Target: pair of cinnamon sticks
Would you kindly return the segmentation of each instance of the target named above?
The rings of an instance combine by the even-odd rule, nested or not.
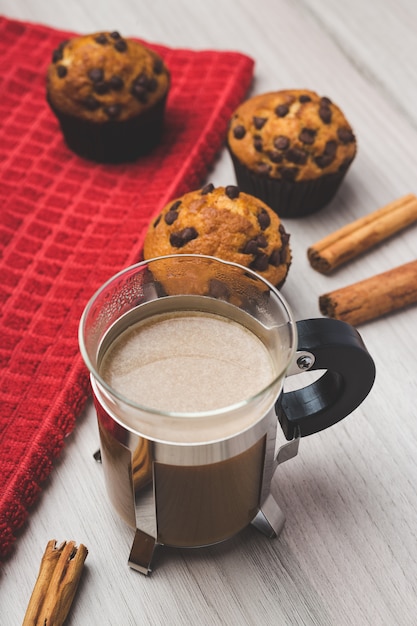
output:
[[[417,302],[417,260],[415,260],[369,278],[323,295],[319,297],[319,306],[322,314],[333,318],[342,320],[354,325],[358,325]],[[363,253],[389,237],[417,221],[417,197],[413,194],[408,194],[330,234],[310,247],[307,253],[311,266],[321,273],[328,274],[338,267]]]
[[[50,540],[47,545],[42,559],[38,575],[26,612],[22,626],[62,626],[68,614],[78,586],[84,563],[88,553],[87,548],[81,544],[77,548],[74,541],[64,542],[57,548],[55,540]]]

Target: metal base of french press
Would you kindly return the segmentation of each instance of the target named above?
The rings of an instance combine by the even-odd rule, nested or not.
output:
[[[277,537],[281,532],[285,523],[285,516],[273,496],[270,493],[269,495],[261,508],[252,522],[252,525],[269,538]]]
[[[136,529],[134,539],[128,561],[129,567],[145,575],[151,574],[152,569],[152,561],[157,547],[160,546],[154,538],[140,529]],[[273,538],[278,536],[282,530],[285,522],[285,516],[271,493],[265,501],[262,507],[258,512],[252,522],[253,526],[269,538]]]
[[[153,537],[138,529],[136,529],[134,539],[128,561],[129,567],[143,574],[147,575],[152,572],[151,565],[156,547],[159,545]]]
[[[156,548],[160,545],[152,535],[148,534],[142,530],[136,529],[128,561],[129,567],[145,575],[151,574],[152,568],[152,563]],[[266,498],[262,506],[251,523],[256,529],[269,538],[277,537],[281,532],[285,522],[285,516],[271,493]],[[294,441],[281,447],[276,459],[277,465],[296,455],[298,450],[298,441]],[[94,454],[94,459],[101,464],[101,451],[97,450]]]
[[[128,565],[133,569],[143,574],[147,575],[151,573],[152,569],[152,562],[156,548],[160,545],[154,537],[137,528],[128,561]],[[285,523],[285,516],[272,494],[270,492],[266,497],[262,505],[257,514],[251,523],[259,531],[269,538],[273,538],[278,536],[282,530]],[[275,469],[279,465],[296,456],[298,452],[299,444],[299,435],[295,439],[281,446],[275,459]]]

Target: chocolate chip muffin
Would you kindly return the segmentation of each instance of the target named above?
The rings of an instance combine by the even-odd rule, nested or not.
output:
[[[68,147],[82,157],[101,162],[115,163],[134,160],[150,151],[160,140],[167,96],[170,84],[169,72],[162,58],[155,52],[136,41],[124,38],[117,32],[100,32],[63,41],[52,54],[52,61],[47,71],[47,100],[59,122]]]
[[[238,184],[241,190],[259,197],[282,217],[295,217],[310,214],[325,206],[334,196],[356,154],[356,139],[351,127],[341,110],[328,98],[307,90],[284,90],[255,96],[241,104],[234,113],[230,122],[227,139],[227,146],[233,162]]]
[[[144,247],[144,259],[173,254],[203,254],[234,262],[252,269],[278,288],[284,284],[291,262],[291,253],[288,236],[277,214],[270,209],[264,202],[249,194],[241,192],[238,187],[233,185],[215,188],[211,183],[199,190],[192,191],[168,203],[150,225],[145,238]]]

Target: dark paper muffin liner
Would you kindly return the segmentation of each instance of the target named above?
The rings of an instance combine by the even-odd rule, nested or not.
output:
[[[235,172],[237,183],[241,191],[254,195],[262,200],[281,217],[303,217],[316,212],[325,206],[333,198],[346,174],[348,167],[337,173],[326,175],[314,180],[290,182],[278,179],[273,179],[266,176],[254,173],[245,166],[229,150]]]
[[[63,113],[53,106],[49,98],[47,98],[50,107],[58,120],[65,141],[70,150],[86,159],[102,163],[116,163],[131,162],[148,153],[160,142],[163,126],[166,100],[166,96],[152,108],[138,116],[122,121],[113,120],[103,123],[96,123]]]

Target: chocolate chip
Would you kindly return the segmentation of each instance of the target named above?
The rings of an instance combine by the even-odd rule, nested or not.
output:
[[[137,82],[133,82],[131,86],[130,93],[138,100],[143,103],[146,103],[148,98],[148,93],[146,87],[142,85]]]
[[[300,103],[304,103],[312,101],[310,96],[306,94],[303,94],[299,96],[299,99]]]
[[[268,246],[268,242],[266,238],[263,234],[261,234],[256,237],[256,242],[258,247],[261,248],[265,248]]]
[[[158,225],[160,221],[162,216],[161,217],[161,213],[155,220],[153,224],[154,229]]]
[[[100,106],[100,104],[98,100],[93,96],[89,95],[83,101],[83,103],[86,108],[91,111],[97,110]]]
[[[67,40],[62,41],[58,46],[53,52],[52,57],[52,62],[55,63],[62,60],[64,55],[64,49],[69,42],[68,38]]]
[[[228,301],[230,297],[230,290],[227,284],[217,279],[210,279],[209,284],[208,295],[209,295],[217,299],[220,299]]]
[[[114,32],[110,33],[110,37],[115,40],[117,40],[121,39],[121,36],[119,32],[117,31],[112,31]]]
[[[158,58],[157,57],[154,61],[153,67],[153,71],[158,75],[162,73],[164,68],[164,65],[162,59]]]
[[[268,268],[269,263],[268,258],[268,256],[264,253],[258,253],[255,258],[250,265],[251,268],[257,271],[266,271]]]
[[[272,162],[277,164],[282,162],[283,158],[283,154],[275,150],[273,152],[272,150],[267,153],[267,154],[269,158]]]
[[[111,118],[116,118],[120,115],[122,107],[119,103],[115,103],[104,108],[104,112]]]
[[[289,110],[289,108],[288,106],[284,104],[280,104],[275,108],[275,112],[278,117],[284,117],[288,114]]]
[[[63,65],[58,65],[56,69],[58,77],[60,78],[64,78],[67,74],[67,67]]]
[[[305,127],[305,129],[304,127],[299,135],[299,140],[303,143],[309,145],[313,144],[315,140],[316,134],[316,130],[309,128]]]
[[[101,45],[104,45],[108,43],[108,41],[106,36],[103,32],[102,34],[100,34],[95,38],[95,42]]]
[[[329,106],[333,103],[332,102],[328,97],[325,96],[320,99],[320,104],[325,106]]]
[[[187,227],[182,230],[177,232],[170,235],[170,243],[173,247],[180,248],[182,247],[190,241],[198,237],[198,233],[195,228],[191,227]]]
[[[283,260],[282,259],[282,253],[281,249],[277,248],[273,250],[273,251],[269,257],[269,264],[274,265],[272,266],[277,267],[282,264]]]
[[[127,46],[126,42],[122,39],[120,39],[114,44],[114,48],[118,51],[120,52],[124,52],[127,50]]]
[[[253,123],[256,129],[258,130],[262,129],[265,124],[267,120],[267,118],[256,116],[254,116],[253,119]]]
[[[322,169],[326,167],[331,164],[334,160],[336,155],[337,149],[337,144],[335,140],[331,140],[326,143],[323,153],[315,158],[316,165]]]
[[[284,136],[279,136],[275,138],[273,142],[274,146],[277,150],[285,150],[289,147],[290,143],[290,139]]]
[[[331,159],[328,157],[324,155],[320,155],[315,158],[315,162],[320,169],[324,169],[326,167],[331,163]]]
[[[271,170],[271,166],[268,164],[263,162],[259,162],[255,164],[255,168],[258,174],[261,175],[267,175],[269,174]]]
[[[242,125],[238,125],[234,127],[233,132],[234,137],[239,140],[240,139],[241,139],[245,136],[246,132],[246,130],[244,126]]]
[[[176,211],[180,206],[182,202],[181,200],[176,200],[171,206],[169,210],[172,211]]]
[[[262,152],[263,146],[262,138],[259,136],[255,136],[254,139],[253,143],[254,149],[258,152]]]
[[[337,149],[337,142],[334,140],[330,140],[326,142],[324,152],[326,155],[335,156]]]
[[[341,164],[338,169],[338,171],[343,173],[344,172],[347,170],[352,162],[353,159],[351,158],[346,158]]]
[[[298,165],[303,165],[306,163],[308,155],[305,151],[299,148],[293,147],[295,148],[291,148],[285,153],[285,157],[289,162],[294,163]]]
[[[248,254],[257,255],[260,253],[259,248],[265,248],[268,246],[268,242],[266,238],[262,234],[254,238],[247,241],[244,246],[242,250],[242,254]]]
[[[141,72],[134,80],[134,83],[138,85],[140,85],[146,88],[148,87],[149,78],[148,77],[145,72]]]
[[[293,182],[296,178],[298,174],[299,170],[299,168],[295,167],[287,167],[283,166],[278,168],[278,170],[283,180],[290,182]]]
[[[287,246],[288,243],[290,239],[290,235],[287,233],[285,232],[281,234],[281,241],[283,246]]]
[[[178,212],[174,210],[170,209],[166,214],[164,219],[167,225],[171,225],[175,222],[178,217]]]
[[[321,120],[322,120],[324,124],[328,124],[331,122],[332,114],[331,110],[327,104],[321,104],[319,110],[319,116]]]
[[[285,230],[284,226],[281,224],[280,223],[278,230],[280,234],[281,238],[281,243],[284,248],[288,243],[289,242],[290,236]]]
[[[52,62],[55,63],[62,60],[63,58],[63,51],[60,47],[53,51],[52,56]]]
[[[339,139],[343,144],[347,144],[353,142],[355,139],[354,135],[351,129],[346,127],[339,127],[337,131],[337,135]]]
[[[100,95],[103,95],[109,92],[110,88],[110,84],[105,81],[100,81],[102,82],[98,82],[94,83],[93,88],[94,92]]]
[[[124,81],[121,77],[117,75],[113,75],[108,82],[112,90],[118,91],[122,89],[124,85]]]
[[[325,154],[321,154],[314,159],[320,169],[323,169],[329,165],[333,160],[334,159],[330,156]]]
[[[210,193],[214,190],[214,185],[211,183],[207,183],[201,190],[201,195],[206,195]]]
[[[104,77],[104,73],[102,69],[100,68],[93,68],[89,70],[88,75],[88,76],[92,82],[99,82],[103,81]]]
[[[148,92],[153,91],[157,88],[157,83],[156,79],[148,77],[145,72],[141,72],[134,80],[131,87],[131,93],[138,99],[142,102],[146,103],[148,98]]]
[[[258,247],[257,243],[255,239],[250,239],[252,240],[247,241],[244,246],[242,250],[243,255],[244,254],[248,254],[255,255],[258,253]]]
[[[178,210],[177,210],[181,204],[181,200],[176,200],[170,207],[168,211],[165,216],[165,221],[167,225],[169,225],[173,224],[178,217]]]
[[[260,227],[263,232],[268,226],[269,226],[271,221],[270,216],[267,211],[263,208],[262,207],[257,215],[257,220]]]
[[[227,185],[225,189],[225,194],[231,199],[235,199],[239,197],[239,194],[240,192],[238,187],[234,185]]]

